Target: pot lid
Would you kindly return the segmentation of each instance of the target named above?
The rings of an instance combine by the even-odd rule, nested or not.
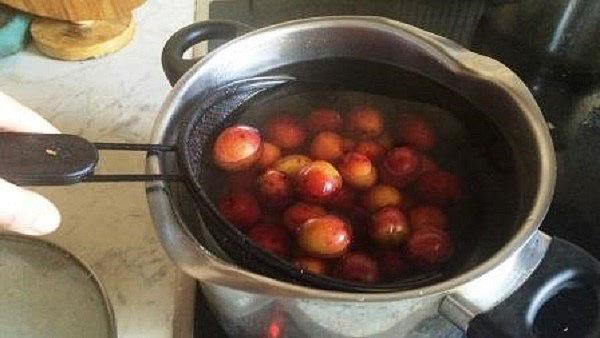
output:
[[[38,239],[12,235],[0,235],[0,299],[0,337],[116,337],[116,332],[111,307],[103,290],[93,273],[81,262],[71,254],[50,243]]]

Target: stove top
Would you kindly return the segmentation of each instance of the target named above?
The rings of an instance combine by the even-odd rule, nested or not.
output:
[[[547,8],[541,8],[549,2],[528,0],[504,8],[500,7],[482,18],[473,37],[470,49],[501,61],[518,74],[530,89],[548,122],[557,156],[557,184],[553,202],[541,228],[545,232],[568,240],[584,248],[600,259],[600,197],[596,194],[600,187],[600,120],[600,48],[600,1],[555,1]],[[521,34],[506,27],[519,21],[532,21],[536,26],[522,24],[520,29],[526,30],[529,34]],[[582,35],[590,37],[590,41],[583,41]]]
[[[558,0],[547,6],[548,2],[540,0],[507,1],[467,0],[398,0],[393,2],[376,0],[361,2],[342,0],[317,2],[308,0],[283,1],[271,0],[216,0],[209,3],[209,18],[240,21],[257,28],[297,18],[328,15],[377,15],[403,21],[452,39],[472,50],[502,61],[521,77],[532,92],[549,124],[556,151],[558,169],[557,184],[554,200],[541,229],[549,234],[567,239],[600,258],[600,196],[600,140],[600,75],[600,1],[590,0],[576,1]],[[225,333],[207,306],[201,292],[198,292],[195,333],[199,337],[224,337]],[[415,337],[461,337],[462,333],[446,321],[434,318],[415,333]],[[529,28],[526,35],[511,31],[511,25],[518,24]],[[220,42],[209,42],[209,49],[217,47]]]

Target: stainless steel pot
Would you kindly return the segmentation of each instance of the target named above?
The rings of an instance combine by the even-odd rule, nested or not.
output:
[[[399,22],[377,17],[324,17],[288,22],[251,32],[233,40],[207,55],[194,65],[180,59],[184,51],[201,40],[232,37],[246,28],[230,22],[205,22],[192,25],[177,33],[165,47],[163,62],[167,76],[175,86],[163,106],[155,124],[152,139],[153,144],[173,144],[181,115],[198,95],[237,80],[248,78],[288,64],[335,57],[361,59],[395,66],[423,76],[442,86],[452,89],[486,114],[501,131],[518,157],[518,174],[520,182],[519,211],[504,220],[512,224],[498,224],[510,228],[501,238],[488,238],[494,249],[490,253],[480,255],[479,260],[445,281],[413,289],[387,293],[348,293],[322,290],[286,283],[244,270],[229,261],[206,231],[195,231],[202,222],[202,215],[182,210],[175,197],[185,193],[178,184],[155,180],[147,185],[147,195],[157,232],[168,254],[183,270],[203,283],[203,290],[210,304],[233,336],[261,336],[266,328],[285,317],[290,331],[278,332],[286,336],[411,336],[419,323],[440,313],[472,336],[509,335],[524,337],[535,335],[535,315],[548,298],[569,285],[580,284],[593,290],[595,307],[600,305],[600,265],[588,254],[568,243],[548,236],[538,231],[552,198],[555,176],[555,158],[546,124],[532,96],[517,76],[501,64],[489,58],[472,53],[446,39]],[[155,153],[147,157],[147,174],[168,175],[174,162],[168,153]],[[598,321],[595,317],[589,334],[599,334]]]

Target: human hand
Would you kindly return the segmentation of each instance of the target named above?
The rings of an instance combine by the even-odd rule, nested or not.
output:
[[[34,192],[23,189],[0,178],[0,232],[5,231],[15,232],[28,235],[42,235],[54,231],[60,223],[60,215],[56,207],[44,197]],[[57,129],[33,111],[6,95],[0,92],[0,132],[6,131],[40,133],[60,133]],[[0,166],[2,162],[0,157]]]

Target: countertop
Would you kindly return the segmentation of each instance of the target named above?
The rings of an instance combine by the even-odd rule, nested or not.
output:
[[[100,59],[77,62],[66,62],[54,60],[41,55],[32,46],[16,55],[0,60],[0,90],[39,112],[65,133],[80,135],[92,141],[144,143],[148,141],[154,119],[170,88],[161,68],[160,55],[163,44],[172,33],[193,21],[196,6],[193,0],[150,0],[134,12],[137,28],[133,41],[122,50]],[[90,266],[106,289],[114,310],[119,337],[159,337],[186,336],[190,331],[195,285],[194,281],[182,274],[166,255],[155,234],[148,210],[143,183],[91,183],[72,186],[35,189],[54,201],[60,210],[63,218],[60,229],[46,238],[71,252]],[[128,172],[144,170],[144,154],[106,152],[101,155],[101,170]]]

